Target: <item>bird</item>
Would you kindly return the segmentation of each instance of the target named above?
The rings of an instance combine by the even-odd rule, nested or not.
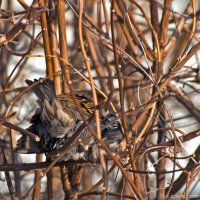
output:
[[[68,93],[64,93],[59,95],[56,95],[53,81],[49,79],[34,79],[34,81],[26,79],[26,84],[32,87],[32,90],[37,97],[38,106],[35,111],[35,112],[30,121],[30,126],[26,129],[39,137],[41,141],[36,141],[26,135],[22,135],[17,141],[16,150],[17,153],[26,153],[24,154],[34,153],[38,154],[51,152],[53,150],[61,148],[83,123],[82,114],[86,120],[90,117],[95,110],[95,107],[91,96],[87,93],[81,93],[81,92],[72,94]],[[90,134],[88,129],[84,128],[81,132],[80,136],[77,140],[75,145],[65,155],[62,160],[77,160],[81,159],[86,160],[98,160],[97,142],[94,137]],[[124,139],[124,135],[122,127],[114,112],[102,109],[102,114],[100,120],[102,140],[110,147],[116,149],[120,142]],[[92,124],[95,128],[95,123]],[[76,109],[78,105],[79,109]]]

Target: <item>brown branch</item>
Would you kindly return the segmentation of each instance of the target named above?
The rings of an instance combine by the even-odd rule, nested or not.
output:
[[[170,83],[167,87],[169,90],[171,92],[175,94],[174,96],[177,100],[180,103],[187,109],[198,122],[200,122],[200,111],[193,103],[187,95],[174,85],[175,84]]]
[[[46,61],[47,73],[50,79],[52,80],[53,78],[53,69],[52,58],[48,56],[51,55],[50,43],[50,39],[49,37],[47,21],[46,12],[41,14],[41,25],[43,38],[44,50],[46,57],[45,56]],[[40,0],[40,2],[39,0],[40,6],[45,6],[45,2],[44,0]]]
[[[45,162],[29,163],[16,164],[12,164],[0,165],[0,170],[3,171],[7,172],[12,171],[27,171],[38,170],[45,169],[53,162],[47,161]],[[64,166],[64,165],[68,166],[69,164],[69,166],[75,164],[90,164],[90,162],[81,160],[79,161],[68,161],[56,163],[53,167]]]

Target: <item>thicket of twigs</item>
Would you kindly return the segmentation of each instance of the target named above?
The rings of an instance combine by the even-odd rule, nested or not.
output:
[[[200,76],[198,52],[200,48],[199,35],[199,4],[194,0],[189,1],[153,0],[140,1],[128,0],[97,1],[91,0],[67,1],[61,0],[47,1],[1,0],[0,29],[1,33],[0,42],[0,76],[1,80],[0,99],[0,128],[1,138],[0,193],[1,199],[54,199],[58,198],[73,199],[168,199],[200,199],[199,178],[200,142],[198,137],[200,133],[199,86]],[[27,164],[27,158],[14,152],[17,136],[20,132],[27,135],[25,128],[36,106],[35,97],[31,96],[31,89],[25,86],[24,79],[47,77],[55,81],[55,87],[57,93],[89,90],[104,94],[105,99],[113,104],[124,128],[125,139],[119,152],[114,154],[99,141],[101,148],[107,152],[106,156],[101,158],[100,164],[94,165],[84,161],[58,163],[54,162],[47,162],[44,155],[32,155],[32,162]]]

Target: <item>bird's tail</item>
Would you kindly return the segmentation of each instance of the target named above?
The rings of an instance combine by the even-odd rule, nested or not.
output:
[[[35,93],[39,100],[41,100],[43,103],[45,98],[47,100],[50,102],[56,98],[56,94],[55,93],[53,81],[52,81],[48,79],[47,79],[43,81],[42,81],[35,85],[32,89],[34,93]],[[28,80],[28,78],[25,82],[30,86],[34,84],[36,82],[40,80],[34,79],[34,81]]]

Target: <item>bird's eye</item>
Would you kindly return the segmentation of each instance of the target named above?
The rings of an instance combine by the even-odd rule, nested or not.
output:
[[[114,129],[118,129],[119,128],[119,124],[118,123],[114,123],[111,128]]]

